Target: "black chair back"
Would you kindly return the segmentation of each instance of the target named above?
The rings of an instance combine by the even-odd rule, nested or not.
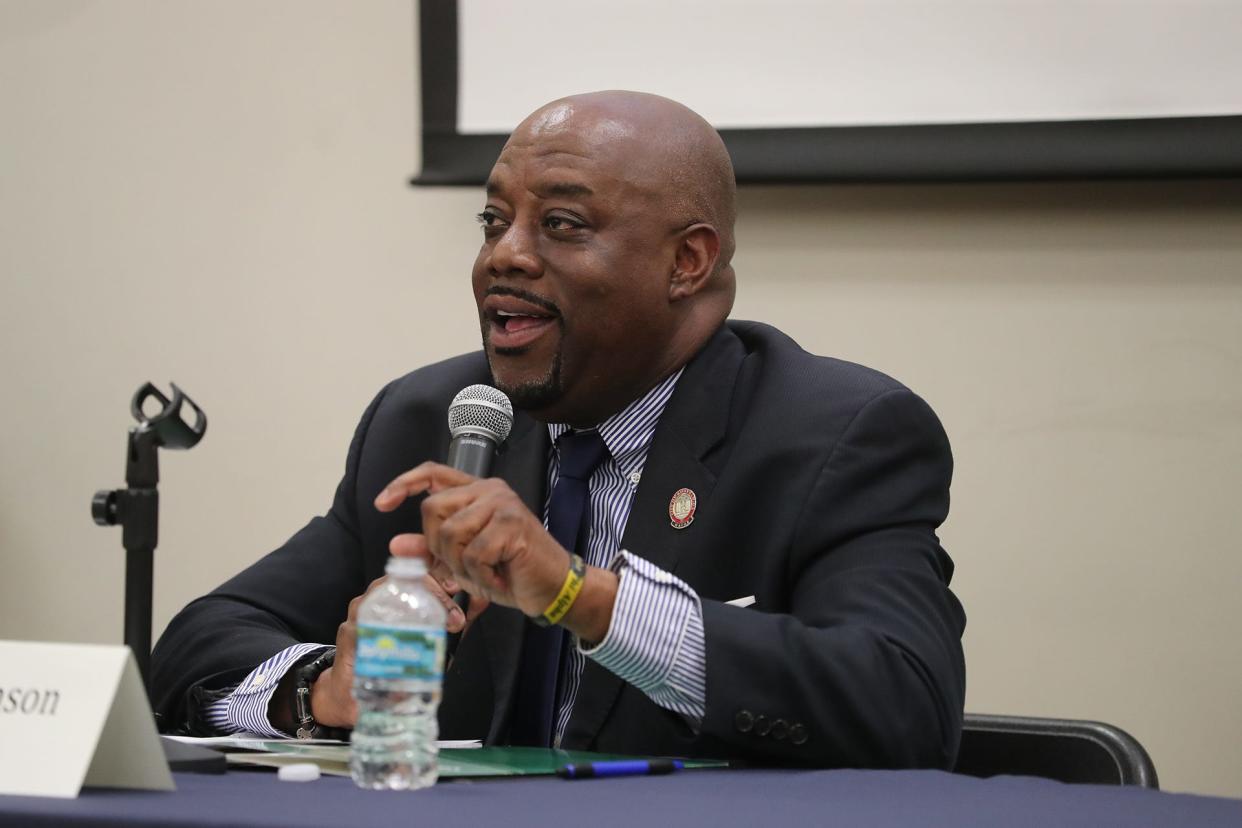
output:
[[[975,714],[965,714],[961,745],[955,772],[980,777],[999,775],[1025,775],[1045,777],[1069,783],[1132,785],[1158,789],[1158,778],[1150,756],[1138,741],[1121,729],[1104,723],[1091,721]]]

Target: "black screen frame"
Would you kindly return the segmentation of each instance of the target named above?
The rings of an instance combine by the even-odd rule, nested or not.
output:
[[[876,126],[720,129],[731,155],[739,184],[952,182],[1112,179],[1217,178],[1242,176],[1242,115],[1217,116]],[[507,138],[505,134],[461,134],[457,129],[459,74],[458,0],[419,0],[422,138],[423,169],[409,181],[415,186],[481,186]]]

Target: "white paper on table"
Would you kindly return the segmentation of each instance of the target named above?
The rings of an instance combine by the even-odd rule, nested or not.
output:
[[[314,739],[306,740],[291,738],[274,739],[250,732],[240,732],[232,735],[208,737],[170,736],[164,737],[181,742],[211,748],[269,751],[273,743],[283,746],[346,746],[348,742],[331,739]],[[478,748],[482,746],[481,740],[440,740],[437,745],[442,749],[463,749]]]

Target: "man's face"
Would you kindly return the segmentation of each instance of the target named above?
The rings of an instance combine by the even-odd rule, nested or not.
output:
[[[483,340],[496,385],[511,396],[516,406],[547,420],[590,426],[637,397],[673,368],[664,352],[673,328],[668,285],[674,262],[675,230],[659,186],[640,173],[641,147],[626,125],[573,111],[569,103],[538,114],[513,135],[491,172],[486,205],[480,217],[485,237],[473,269],[473,287],[480,314]]]

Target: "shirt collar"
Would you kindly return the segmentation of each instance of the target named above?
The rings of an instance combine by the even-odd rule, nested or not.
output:
[[[612,458],[624,474],[641,468],[660,418],[684,370],[684,366],[623,409],[600,423],[597,428]],[[554,447],[557,438],[570,429],[570,425],[563,423],[547,423],[548,432]]]

